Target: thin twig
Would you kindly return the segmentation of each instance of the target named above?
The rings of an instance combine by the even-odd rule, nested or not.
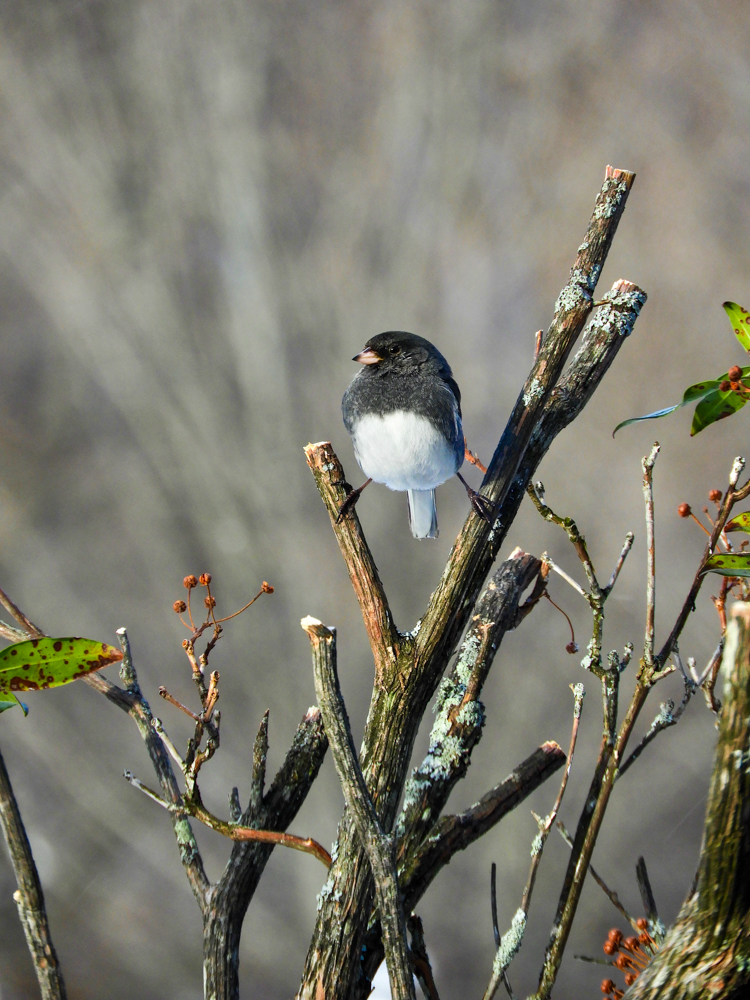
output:
[[[185,810],[209,828],[235,841],[254,841],[282,846],[313,855],[328,869],[331,864],[331,856],[320,843],[311,838],[302,838],[286,833],[247,827],[223,821],[208,811],[202,803],[199,796],[194,791],[193,796],[185,796],[183,803]]]
[[[622,903],[617,893],[609,887],[596,870],[593,865],[589,865],[588,871],[615,907],[625,919],[635,930],[639,930],[637,923],[637,918],[633,917],[627,910]],[[573,849],[573,840],[564,824],[561,820],[557,820],[556,826],[561,835],[570,848]],[[574,956],[583,960],[590,960],[585,959],[581,956]]]
[[[26,634],[24,638],[41,638],[45,636],[45,633],[31,621],[5,593],[1,588],[0,591],[0,602],[16,620]]]
[[[566,766],[556,800],[551,811],[544,819],[536,818],[540,829],[531,848],[532,860],[526,885],[523,893],[521,905],[514,916],[509,931],[503,936],[497,949],[491,978],[482,1000],[491,1000],[511,962],[520,948],[525,930],[532,895],[537,873],[545,843],[558,812],[564,795],[571,769],[580,722],[583,700],[585,693],[582,683],[571,685],[574,695],[574,717]]]
[[[549,568],[555,572],[588,601],[589,595],[586,590],[582,587],[565,571],[560,567],[549,557],[548,553],[542,553],[542,560]]]
[[[628,532],[619,557],[608,584],[603,589],[603,593],[608,596],[614,587],[624,563],[632,547],[634,540],[634,533]]]
[[[654,666],[655,597],[655,552],[654,507],[652,477],[654,464],[660,449],[658,442],[653,445],[651,452],[642,460],[643,476],[643,487],[645,502],[646,514],[647,562],[647,581],[646,596],[647,600],[645,636],[644,641],[644,659],[647,669],[652,670]]]

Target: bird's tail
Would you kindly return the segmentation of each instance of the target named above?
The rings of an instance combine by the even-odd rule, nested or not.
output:
[[[414,538],[436,538],[439,532],[438,528],[435,495],[435,489],[430,490],[408,490],[409,523]]]

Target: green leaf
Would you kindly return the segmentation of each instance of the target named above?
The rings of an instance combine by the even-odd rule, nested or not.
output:
[[[711,393],[702,400],[696,408],[693,418],[690,433],[693,437],[712,423],[730,416],[746,404],[747,399],[730,390],[723,392],[717,390]]]
[[[736,336],[740,344],[746,351],[750,352],[750,315],[747,310],[735,303],[727,301],[723,303],[723,307],[727,314],[733,327]]]
[[[722,379],[700,382],[690,386],[683,395],[682,401],[664,409],[658,410],[643,416],[628,419],[618,424],[613,432],[613,437],[623,427],[636,422],[663,417],[683,406],[703,398],[718,388]]]
[[[742,553],[716,553],[708,558],[701,572],[714,572],[724,576],[750,577],[750,553],[744,552]]]
[[[11,701],[0,701],[0,713],[15,707],[20,706],[25,716],[28,716],[28,706],[22,702],[14,695],[15,700]]]
[[[742,531],[750,533],[750,512],[745,512],[730,520],[725,526],[725,532]]]
[[[119,650],[101,642],[78,637],[57,638],[45,637],[26,641],[9,646],[0,653],[0,695],[7,694],[17,691],[46,689],[70,682],[124,658]]]

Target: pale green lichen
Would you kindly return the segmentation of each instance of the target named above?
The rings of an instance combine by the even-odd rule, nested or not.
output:
[[[531,846],[530,853],[531,857],[533,858],[537,856],[541,853],[543,846],[544,841],[541,831],[534,839]]]
[[[611,179],[604,184],[602,191],[602,200],[596,207],[592,216],[598,220],[610,218],[616,213],[627,190],[627,184],[623,181],[619,181]]]
[[[493,977],[498,978],[505,972],[520,949],[526,925],[527,918],[523,909],[519,908],[516,912],[512,920],[510,929],[502,937],[493,962]]]

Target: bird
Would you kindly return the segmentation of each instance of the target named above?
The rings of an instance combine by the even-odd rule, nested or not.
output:
[[[341,522],[353,508],[365,488],[372,482],[384,484],[391,490],[407,492],[410,527],[414,538],[436,538],[438,534],[435,489],[455,474],[463,484],[475,512],[492,525],[492,504],[469,485],[459,472],[466,450],[461,417],[461,394],[447,360],[431,342],[421,336],[401,331],[390,331],[373,336],[353,359],[363,366],[345,391],[342,401],[343,422],[352,439],[356,459],[368,480],[355,490],[346,482],[347,495],[340,507],[336,523]]]

